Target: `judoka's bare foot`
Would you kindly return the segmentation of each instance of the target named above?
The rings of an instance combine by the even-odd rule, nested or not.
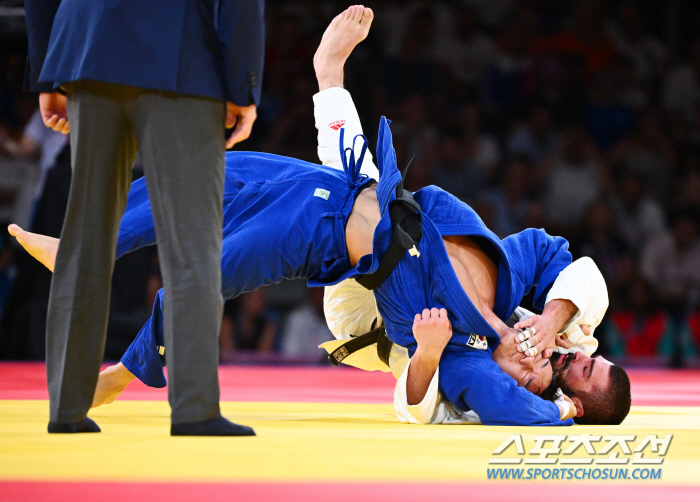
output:
[[[24,230],[16,224],[12,224],[8,226],[8,230],[11,235],[15,236],[20,245],[32,256],[53,272],[54,268],[59,239],[29,232]]]
[[[314,67],[319,84],[319,91],[332,87],[343,87],[343,68],[347,59],[357,45],[367,37],[373,18],[373,13],[371,9],[360,5],[350,7],[334,18],[326,30],[313,59]]]
[[[135,377],[121,362],[103,370],[99,375],[91,409],[105,404],[109,404],[115,401],[128,385]]]

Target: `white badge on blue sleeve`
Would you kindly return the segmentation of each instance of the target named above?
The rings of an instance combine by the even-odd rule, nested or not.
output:
[[[325,189],[319,188],[315,189],[313,196],[318,197],[328,200],[330,195],[330,191]]]
[[[469,340],[467,342],[467,346],[480,350],[487,350],[488,346],[487,342],[486,337],[473,334],[470,334]]]

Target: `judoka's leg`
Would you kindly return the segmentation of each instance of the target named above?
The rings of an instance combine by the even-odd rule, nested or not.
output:
[[[144,177],[132,183],[129,192],[126,209],[120,223],[117,246],[116,259],[128,252],[156,243],[156,239],[152,215]],[[27,231],[15,224],[10,224],[8,228],[9,233],[16,238],[19,244],[33,257],[53,272],[54,268],[59,239]]]
[[[52,272],[54,271],[55,260],[59,242],[59,239],[26,231],[14,223],[8,226],[9,233],[16,238],[19,244],[33,257],[45,266]]]
[[[144,325],[121,359],[119,363],[105,369],[100,373],[97,386],[93,400],[92,407],[111,403],[123,392],[130,382],[137,378],[150,387],[164,388],[167,384],[163,370],[166,362],[165,354],[163,326],[163,309],[164,299],[163,288],[157,293],[153,308],[152,315]]]
[[[315,107],[314,111],[316,126],[318,130],[318,155],[322,164],[336,169],[343,170],[339,149],[340,128],[345,128],[345,146],[349,148],[354,137],[363,134],[361,123],[351,96],[343,87],[343,70],[345,62],[355,47],[367,37],[374,15],[371,9],[353,5],[334,19],[326,30],[314,57],[314,66],[319,86],[319,93],[313,97]],[[379,173],[373,162],[371,153],[367,150],[360,172],[378,181]]]
[[[91,408],[95,408],[104,404],[109,404],[116,400],[123,391],[136,377],[120,362],[117,364],[106,368],[100,372],[96,389]]]

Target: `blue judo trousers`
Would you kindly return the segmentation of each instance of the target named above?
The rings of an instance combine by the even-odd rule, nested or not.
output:
[[[542,306],[548,290],[560,271],[572,262],[565,239],[548,236],[544,231],[530,229],[500,241],[483,223],[471,208],[443,190],[430,186],[413,194],[423,211],[420,257],[405,253],[397,268],[374,293],[390,339],[414,352],[416,343],[411,330],[415,313],[431,307],[446,308],[453,326],[453,336],[440,361],[440,391],[454,406],[479,413],[482,423],[497,425],[572,425],[572,420],[560,421],[558,407],[521,388],[493,362],[492,353],[500,339],[473,305],[456,278],[441,237],[449,235],[480,236],[490,243],[498,256],[498,277],[495,313],[505,321],[533,286],[536,306]],[[373,254],[362,257],[356,267],[351,266],[346,249],[345,226],[358,192],[372,181],[359,173],[367,142],[356,162],[353,149],[344,150],[342,133],[340,148],[345,172],[294,159],[261,153],[229,152],[226,158],[222,268],[223,294],[226,300],[284,278],[307,278],[310,286],[331,285],[350,277],[374,272],[392,237],[388,207],[395,198],[395,188],[401,180],[387,119],[381,118],[376,156],[380,175],[376,194],[382,216],[373,238]],[[165,387],[160,350],[163,346],[162,310],[166,307],[161,289],[154,304],[153,313],[123,357],[121,363],[148,386]],[[133,182],[120,230],[117,256],[156,242],[145,180]],[[474,333],[487,337],[488,347],[481,351],[467,344]]]

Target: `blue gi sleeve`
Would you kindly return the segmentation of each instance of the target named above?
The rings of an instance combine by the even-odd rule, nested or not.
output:
[[[223,51],[226,99],[240,106],[246,106],[252,104],[259,104],[261,92],[264,52],[265,31],[264,22],[264,0],[220,0],[217,23],[217,32]]]
[[[568,248],[568,243],[565,239],[548,235],[543,229],[527,229],[519,233],[510,236],[502,241],[510,262],[513,284],[511,312],[519,305],[520,299],[527,295],[532,287],[535,286],[534,307],[543,310],[547,292],[562,270],[572,263],[572,258]]]
[[[25,0],[25,19],[28,42],[28,59],[24,85],[26,89],[36,92],[52,92],[54,88],[54,82],[44,83],[38,82],[47,52],[55,15],[62,0]]]
[[[167,386],[163,370],[165,363],[165,358],[160,355],[160,350],[164,345],[163,322],[162,316],[163,290],[161,289],[157,294],[154,304],[152,316],[144,325],[121,359],[122,364],[141,381],[151,387],[161,388]]]
[[[511,377],[505,374],[491,358],[491,351],[466,350],[458,352],[445,352],[440,363],[440,374],[439,387],[444,396],[454,405],[466,411],[474,410],[479,416],[484,425],[525,426],[564,426],[573,425],[573,419],[560,420],[560,410],[554,403],[544,400],[523,388],[519,387]]]
[[[145,176],[138,179],[132,183],[129,191],[126,208],[121,220],[120,224],[116,254],[116,259],[127,253],[146,246],[156,244],[156,237],[151,207],[146,184]]]

